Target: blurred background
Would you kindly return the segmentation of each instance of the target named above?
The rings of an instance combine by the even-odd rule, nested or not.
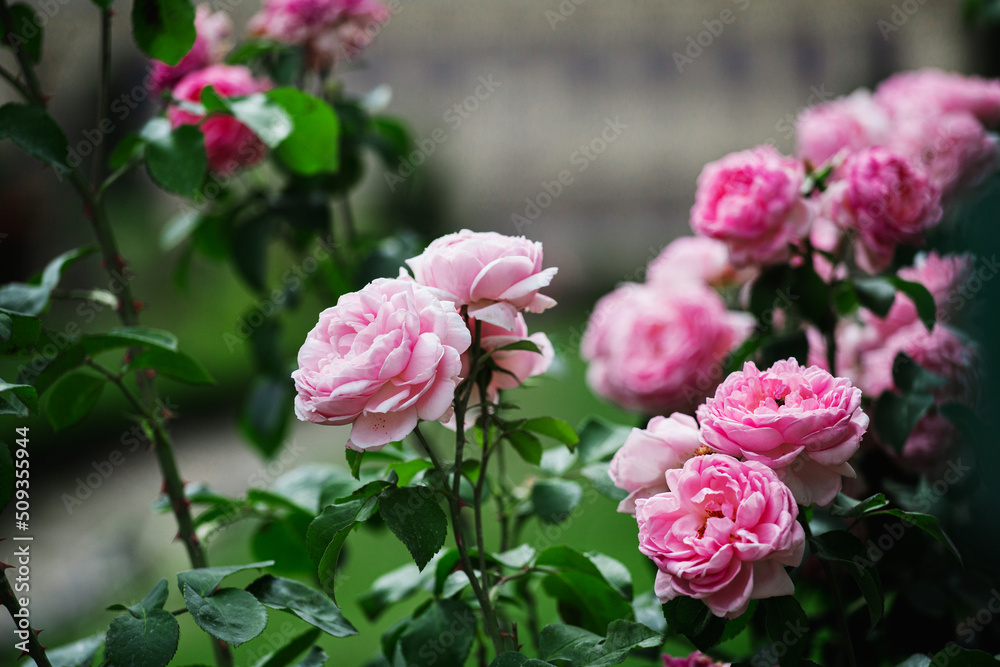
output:
[[[666,2],[399,0],[399,7],[371,47],[342,73],[346,87],[359,94],[387,85],[392,94],[386,111],[405,120],[418,143],[441,129],[414,181],[398,188],[374,160],[355,203],[363,230],[401,222],[427,238],[463,228],[521,234],[545,244],[546,264],[560,269],[550,293],[561,306],[529,320],[529,328],[549,332],[560,354],[558,367],[519,400],[529,414],[550,413],[573,423],[595,412],[626,423],[634,419],[595,399],[585,384],[577,346],[592,303],[621,280],[642,279],[644,267],[672,238],[689,232],[687,217],[700,167],[728,152],[767,142],[791,151],[795,116],[804,107],[876,84],[894,71],[930,66],[987,76],[998,73],[998,34],[951,2],[872,0],[781,1],[777,0],[674,0]],[[120,417],[123,406],[108,393],[89,420],[55,435],[45,421],[31,420],[34,541],[31,588],[33,621],[49,647],[102,629],[112,617],[105,606],[138,598],[165,573],[187,569],[182,547],[171,541],[173,517],[151,512],[160,486],[154,458],[129,440],[133,424]],[[165,384],[166,406],[180,417],[174,429],[183,475],[229,495],[269,483],[296,466],[314,462],[343,465],[343,430],[296,425],[289,446],[273,461],[264,461],[241,440],[236,423],[250,374],[247,345],[237,332],[255,300],[226,266],[196,258],[185,288],[172,279],[179,253],[162,249],[159,235],[180,206],[138,173],[117,184],[110,209],[126,257],[138,273],[132,288],[146,306],[143,323],[177,331],[183,349],[203,362],[220,383],[206,390]],[[0,282],[27,279],[55,254],[91,241],[79,204],[65,183],[6,143],[0,144]],[[48,20],[39,75],[73,147],[93,134],[96,101],[98,12],[90,2],[30,1]],[[401,545],[385,530],[359,533],[349,544],[341,603],[362,634],[335,641],[334,664],[359,665],[378,650],[378,636],[399,616],[393,611],[376,624],[367,624],[352,600],[379,574],[410,560]],[[582,518],[571,519],[556,540],[605,551],[627,563],[645,590],[653,577],[635,547],[635,524],[603,497],[588,497]],[[141,99],[148,63],[130,40],[127,0],[117,0],[112,88],[131,109],[104,140],[110,147],[156,112],[157,100]],[[210,540],[209,555],[215,563],[247,562],[247,532],[238,526]],[[281,346],[295,351],[324,303],[303,303]],[[184,632],[175,665],[198,663],[207,647],[195,632]],[[51,316],[111,327],[113,312],[81,313],[57,302]],[[239,33],[258,0],[210,2],[232,14]],[[74,267],[66,281],[89,285],[105,279],[94,261]],[[987,235],[964,240],[985,250],[996,247],[995,220],[984,219]],[[265,649],[254,644],[236,651],[237,665],[252,665]],[[274,615],[268,633],[289,635],[291,622]],[[536,527],[528,528],[529,544],[554,539]],[[10,515],[0,517],[0,537],[14,524]],[[9,561],[14,547],[0,543],[0,560]],[[0,636],[9,636],[10,619],[0,616]],[[564,169],[573,175],[570,184],[555,187]],[[984,300],[992,299],[997,287],[988,283]],[[2,643],[0,664],[13,657]],[[14,98],[1,86],[0,103]]]

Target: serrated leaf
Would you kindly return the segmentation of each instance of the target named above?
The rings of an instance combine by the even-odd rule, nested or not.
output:
[[[934,516],[917,512],[912,512],[892,508],[871,512],[872,515],[879,514],[893,516],[902,519],[923,531],[948,548],[948,549],[962,565],[963,559],[955,544],[940,526],[939,520]]]
[[[585,421],[578,430],[579,436],[579,442],[577,446],[577,452],[581,460],[586,463],[602,460],[610,460],[614,453],[620,448],[631,431],[631,428],[616,424],[599,417],[592,417]]]
[[[408,563],[403,566],[378,577],[367,591],[357,598],[358,605],[369,620],[374,621],[391,606],[408,598],[426,586],[429,582],[432,574],[428,568],[422,571],[413,563]]]
[[[525,462],[538,466],[541,462],[543,450],[541,442],[533,434],[520,430],[516,430],[505,434],[505,438]]]
[[[106,638],[106,658],[117,667],[165,667],[176,653],[179,639],[179,624],[172,614],[161,609],[154,609],[140,619],[129,615],[121,615],[112,620]]]
[[[259,636],[266,627],[268,617],[265,607],[252,595],[244,590],[229,588],[220,589],[209,597],[200,596],[191,586],[184,586],[184,597],[189,612],[199,627],[210,635],[237,647]]]
[[[432,602],[422,611],[413,617],[399,636],[397,646],[409,667],[431,667],[443,665],[463,665],[470,651],[476,632],[476,615],[468,605],[456,599],[446,599]],[[450,640],[446,643],[440,640],[447,634]],[[427,650],[433,641],[436,650]]]
[[[579,438],[570,425],[564,421],[549,417],[542,417],[528,420],[521,425],[521,428],[526,431],[530,431],[556,440],[566,445],[571,449],[579,442]]]
[[[339,607],[323,594],[297,581],[267,575],[252,583],[247,590],[263,604],[269,608],[290,612],[302,620],[334,637],[344,637],[357,634],[356,628],[345,619]]]
[[[448,523],[435,495],[428,487],[407,487],[386,489],[380,496],[379,511],[381,517],[396,537],[404,544],[421,571],[430,560],[442,547],[446,538]]]
[[[163,189],[185,197],[191,198],[195,196],[204,180],[207,168],[207,159],[202,132],[195,125],[182,125],[173,130],[169,121],[164,118],[154,118],[141,130],[141,136],[146,144],[145,153],[147,169],[152,180]]]
[[[831,509],[831,514],[835,516],[841,516],[855,518],[862,517],[869,513],[889,506],[889,502],[882,493],[877,493],[863,500],[859,501],[851,498],[842,493],[837,496],[834,506]]]
[[[551,624],[542,629],[539,646],[539,653],[546,660],[565,660],[577,667],[606,667],[619,664],[625,660],[632,649],[658,647],[662,641],[662,635],[634,621],[616,620],[607,626],[605,637],[580,628],[567,625]]]
[[[668,630],[681,633],[686,637],[701,651],[707,651],[720,642],[726,627],[727,619],[714,616],[701,600],[683,596],[678,596],[666,603],[662,607]]]
[[[221,583],[227,577],[238,572],[253,569],[265,568],[273,565],[274,561],[263,561],[242,565],[194,569],[178,573],[178,587],[184,590],[190,588],[202,596],[209,596]]]
[[[287,667],[301,654],[311,648],[320,634],[319,628],[311,628],[291,639],[287,644],[277,650],[263,657],[255,663],[253,667]]]
[[[535,482],[531,490],[531,498],[535,513],[542,522],[552,524],[557,524],[566,520],[578,505],[583,495],[581,487],[576,482],[554,478]]]
[[[44,109],[36,106],[14,103],[9,103],[0,107],[0,140],[10,138],[18,147],[31,156],[63,172],[69,171],[65,165],[68,152],[68,146],[66,137],[61,128]]]
[[[61,379],[48,394],[46,413],[50,422],[55,430],[60,430],[74,424],[84,418],[93,408],[99,400],[107,381],[104,377],[82,372],[76,372]]]

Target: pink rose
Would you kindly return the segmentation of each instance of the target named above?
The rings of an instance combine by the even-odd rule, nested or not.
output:
[[[519,309],[539,313],[555,305],[555,300],[538,293],[541,288],[548,286],[557,272],[556,268],[542,269],[543,252],[541,243],[530,241],[523,237],[511,237],[492,232],[463,231],[436,238],[420,256],[406,260],[416,282],[440,290],[459,306],[467,305],[469,315],[509,331],[516,327],[516,316]]]
[[[214,115],[202,121],[205,116],[193,113],[176,105],[171,105],[166,112],[173,128],[183,125],[199,125],[203,134],[209,167],[215,173],[229,174],[241,167],[251,166],[261,161],[266,153],[266,145],[246,126],[230,115]],[[244,96],[270,89],[270,83],[256,79],[248,68],[242,66],[212,65],[184,77],[173,90],[173,98],[194,103],[200,102],[203,89],[211,85],[216,93],[223,98]]]
[[[889,129],[889,117],[886,111],[873,100],[871,93],[866,90],[858,90],[848,96],[808,108],[799,115],[796,124],[796,142],[800,156],[818,167],[838,154],[854,152],[873,145],[881,144]]]
[[[410,281],[378,279],[359,291],[341,296],[336,306],[324,310],[298,354],[298,369],[292,374],[298,394],[295,400],[295,411],[300,420],[329,425],[353,424],[347,447],[358,450],[376,450],[411,433],[419,420],[448,420],[456,387],[460,381],[461,355],[471,345],[471,337],[462,317],[450,302],[441,301],[430,291]]]
[[[368,46],[391,16],[390,9],[377,0],[266,0],[262,9],[252,17],[248,25],[248,31],[252,36],[263,37],[305,48],[307,67],[319,70],[328,69],[342,60],[354,58],[364,47]]]
[[[876,90],[875,100],[895,116],[931,111],[942,112],[965,112],[973,115],[981,122],[989,125],[1000,122],[1000,81],[983,79],[934,69],[924,69],[894,75],[882,83]]]
[[[697,651],[683,658],[669,656],[665,654],[662,656],[663,662],[663,667],[730,667],[731,663],[724,663],[720,661],[715,661],[710,657],[698,651]]]
[[[753,461],[743,462],[723,454],[692,457],[680,470],[669,470],[666,475],[669,492],[636,501],[640,552],[652,559],[658,568],[653,591],[663,603],[679,595],[701,599],[715,616],[736,618],[746,610],[751,600],[793,594],[794,586],[783,566],[797,566],[803,561],[804,531],[797,521],[798,509],[791,492],[768,466]]]
[[[601,299],[592,313],[581,343],[581,356],[589,363],[587,381],[594,392],[628,409],[657,414],[666,414],[676,411],[691,411],[711,393],[721,378],[721,365],[729,353],[743,341],[752,329],[753,321],[747,314],[729,312],[719,295],[706,286],[689,284],[672,289],[656,285],[625,284]]]
[[[925,230],[938,222],[942,215],[939,191],[905,159],[883,148],[875,147],[852,154],[837,172],[837,181],[831,185],[827,201],[832,207],[831,216],[841,227],[858,232],[857,259],[859,266],[872,273],[880,271],[891,263],[896,244],[922,245]]]
[[[169,90],[185,76],[210,65],[222,62],[228,49],[233,27],[230,16],[223,11],[213,12],[208,4],[197,5],[195,21],[196,39],[191,49],[177,64],[172,66],[154,59],[152,77],[156,91]]]
[[[693,417],[675,412],[670,417],[656,416],[651,419],[645,429],[634,428],[621,448],[615,453],[610,465],[609,474],[615,486],[630,494],[617,506],[620,513],[635,514],[635,501],[640,498],[646,498],[668,490],[665,475],[666,471],[682,467],[685,462],[694,455],[701,445],[698,424]]]
[[[732,154],[705,166],[698,180],[696,201],[691,211],[691,227],[697,234],[723,241],[729,248],[731,261],[738,266],[781,262],[788,258],[791,245],[798,244],[807,233],[811,218],[811,211],[801,194],[804,178],[804,167],[798,160],[785,157],[768,145]]]
[[[681,281],[689,281],[693,280],[715,286],[722,286],[748,280],[751,272],[747,270],[738,271],[729,261],[729,251],[724,243],[705,237],[679,237],[666,246],[649,264],[647,272],[647,282],[669,286]]]
[[[854,477],[854,472],[848,461],[857,450],[870,420],[860,407],[862,394],[848,379],[835,377],[817,366],[802,367],[793,359],[776,362],[770,369],[760,372],[752,362],[746,362],[743,370],[731,374],[697,412],[704,443],[717,451],[765,464],[778,471],[801,505],[829,505],[841,489],[842,476]]]
[[[493,360],[501,370],[493,373],[487,390],[488,400],[495,401],[499,391],[512,389],[521,385],[526,379],[546,373],[554,358],[554,349],[547,336],[540,332],[529,335],[523,315],[517,313],[515,327],[510,331],[486,322],[481,323],[481,346],[484,351],[490,353]],[[498,349],[519,341],[530,341],[538,347],[540,353],[528,350],[500,350]],[[470,330],[475,326],[475,320],[470,320]],[[462,358],[468,359],[468,351]]]
[[[918,421],[905,443],[902,452],[901,461],[905,467],[919,472],[930,473],[939,468],[962,444],[962,433],[954,423],[933,409]]]

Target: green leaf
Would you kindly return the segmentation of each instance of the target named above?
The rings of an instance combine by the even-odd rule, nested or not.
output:
[[[146,144],[145,154],[147,169],[152,180],[163,189],[185,197],[192,198],[197,194],[206,174],[207,162],[203,135],[199,128],[193,125],[182,125],[172,130],[170,122],[166,118],[157,117],[148,122],[141,131],[141,135]],[[143,0],[147,2],[156,0]]]
[[[186,354],[160,348],[150,348],[136,355],[127,366],[127,371],[142,369],[151,369],[166,376],[185,383],[195,385],[208,385],[215,384],[215,380],[199,363]]]
[[[265,93],[268,99],[278,104],[293,121],[294,129],[277,147],[276,153],[283,163],[296,173],[310,176],[325,171],[336,172],[339,165],[339,149],[340,123],[332,108],[325,101],[293,88],[277,88]]]
[[[327,663],[328,656],[324,650],[318,646],[314,646],[302,661],[298,663],[297,667],[321,667]]]
[[[926,533],[945,546],[955,556],[961,565],[964,561],[956,546],[947,534],[941,529],[939,521],[936,516],[915,512],[910,512],[899,509],[892,508],[871,512],[870,515],[880,514],[893,516],[901,519],[905,522],[915,526]]]
[[[277,650],[263,657],[255,663],[253,667],[287,667],[301,654],[311,648],[320,634],[319,628],[311,628],[294,637],[286,644]]]
[[[714,616],[701,600],[683,596],[678,596],[663,605],[663,612],[667,623],[668,631],[678,632],[685,636],[701,651],[707,651],[719,643],[725,631],[727,622],[725,618],[721,618]]]
[[[195,10],[189,0],[134,0],[131,16],[133,37],[140,49],[148,56],[174,66],[191,50],[196,38],[196,32],[194,24]]]
[[[14,103],[9,103],[0,107],[0,140],[10,138],[18,147],[31,156],[63,172],[69,171],[65,165],[68,152],[68,146],[66,137],[61,128],[44,109],[36,106]]]
[[[662,641],[662,635],[641,624],[625,620],[615,620],[606,627],[606,638],[580,628],[567,625],[551,624],[543,628],[540,635],[539,654],[546,660],[564,660],[569,662],[575,667],[605,667],[622,663],[628,656],[629,651],[640,648],[651,648],[659,646]]]
[[[390,470],[396,472],[398,478],[397,485],[401,487],[408,486],[415,476],[424,470],[432,468],[433,464],[429,461],[421,459],[414,459],[409,461],[393,463],[388,466]]]
[[[528,351],[540,354],[542,353],[535,343],[529,340],[519,340],[495,349],[491,352],[514,351]]]
[[[564,421],[549,417],[540,417],[542,418],[529,419],[520,426],[524,430],[529,431],[552,438],[566,445],[571,449],[578,444],[580,439],[570,425]]]
[[[889,502],[882,493],[877,493],[863,500],[859,501],[851,498],[842,493],[837,496],[834,506],[831,509],[831,514],[835,516],[840,516],[854,518],[862,517],[871,512],[888,507]]]
[[[505,438],[513,447],[524,461],[536,466],[541,463],[542,453],[542,444],[536,437],[526,431],[520,430],[516,430],[506,434]]]
[[[408,563],[403,566],[384,574],[374,581],[368,591],[357,598],[358,605],[369,620],[374,621],[391,606],[413,595],[429,583],[431,572],[426,569],[422,572],[414,563]]]
[[[808,619],[798,602],[791,595],[774,598],[769,598],[762,603],[765,608],[765,626],[768,636],[776,647],[784,647],[784,651],[775,651],[781,667],[800,665],[801,658],[806,654],[808,630]]]
[[[356,628],[344,618],[339,607],[323,594],[297,581],[267,575],[252,583],[247,590],[263,604],[272,609],[288,611],[302,620],[334,637],[344,637],[357,634]]]
[[[270,148],[275,149],[292,134],[295,128],[295,121],[282,107],[278,102],[271,99],[271,94],[280,89],[274,89],[265,93],[258,93],[242,98],[221,100],[232,114],[236,118],[248,127]]]
[[[875,628],[884,613],[884,596],[880,579],[876,569],[867,567],[867,554],[864,545],[853,535],[845,531],[831,531],[812,538],[810,542],[819,558],[835,561],[843,564],[857,584],[867,603],[871,622],[871,629]]]
[[[307,549],[311,557],[318,567],[318,575],[321,586],[330,598],[335,600],[336,581],[335,576],[341,550],[348,535],[355,525],[371,517],[378,505],[378,496],[362,500],[351,501],[342,505],[331,505],[324,508],[323,513],[310,524],[307,534]]]
[[[270,569],[276,573],[299,576],[311,576],[315,571],[315,567],[306,550],[305,537],[310,518],[297,513],[286,517],[272,517],[261,522],[251,537],[250,545],[252,557],[258,560],[275,560],[275,565]],[[281,497],[270,495],[276,502]],[[254,500],[260,499],[259,495],[255,494]]]
[[[177,620],[168,612],[161,609],[155,609],[139,618],[128,615],[121,615],[112,620],[106,636],[106,659],[118,667],[165,667],[177,651],[179,636],[179,626]]]
[[[633,597],[633,586],[631,576],[627,568],[619,561],[604,554],[595,552],[588,552],[584,555],[596,566],[605,580],[625,599],[631,601]]]
[[[253,290],[264,294],[266,287],[269,243],[277,227],[275,219],[268,210],[251,217],[242,224],[231,237],[231,256],[238,273]]]
[[[93,408],[99,400],[107,381],[104,377],[98,376],[83,372],[77,372],[64,377],[56,384],[48,395],[46,412],[49,420],[55,430],[61,430],[83,419]]]
[[[178,573],[178,587],[183,590],[191,589],[202,596],[209,596],[221,583],[227,577],[238,572],[253,569],[265,568],[273,565],[274,561],[263,561],[254,563],[242,565],[194,569]]]
[[[29,412],[38,412],[38,397],[36,388],[29,385],[19,384],[11,384],[0,380],[0,415],[11,414],[20,417],[27,417]]]
[[[902,395],[886,389],[878,399],[875,406],[873,421],[876,430],[881,438],[898,452],[902,451],[908,438],[916,425],[934,405],[934,397],[929,394],[908,394]]]
[[[120,327],[103,334],[85,335],[81,339],[85,352],[92,355],[109,350],[130,347],[153,347],[173,351],[177,351],[178,342],[176,336],[166,331],[144,327]]]
[[[288,378],[258,377],[254,382],[240,416],[239,424],[242,435],[266,458],[272,458],[280,451],[291,423],[295,393],[293,382]]]
[[[282,475],[275,480],[271,488],[272,492],[290,500],[298,507],[306,511],[311,521],[328,503],[354,490],[357,485],[351,476],[339,466],[319,464],[308,464],[294,469]]]
[[[892,375],[895,388],[902,393],[929,393],[934,389],[945,385],[947,381],[942,377],[923,368],[904,352],[900,352],[895,356],[892,368]]]
[[[4,443],[0,441],[0,514],[4,511],[13,495],[15,482],[15,470],[13,460],[8,446]]]
[[[455,599],[447,599],[433,602],[413,617],[399,637],[397,646],[406,662],[407,667],[431,667],[445,665],[463,665],[469,653],[476,634],[476,614],[467,604]],[[450,641],[441,641],[445,637],[449,637]]]
[[[265,607],[252,595],[244,590],[229,588],[220,589],[209,597],[203,597],[190,586],[184,586],[184,596],[188,611],[199,627],[209,634],[236,647],[249,641],[260,635],[266,627],[268,617]]]
[[[37,64],[41,59],[43,35],[43,27],[46,22],[39,17],[32,7],[23,3],[16,3],[9,6],[9,12],[11,20],[11,26],[5,26],[0,20],[0,35],[4,36],[0,44],[16,53],[19,51],[25,53],[30,64]]]
[[[347,449],[345,453],[346,459],[351,471],[352,476],[358,481],[360,478],[360,468],[365,452],[351,449]]]
[[[602,418],[596,417],[590,417],[578,430],[579,435],[578,454],[581,460],[586,463],[597,461],[610,460],[622,445],[632,429],[628,427],[612,423]]]
[[[610,584],[597,566],[591,559],[571,548],[561,546],[548,548],[536,558],[535,567],[548,574],[542,581],[542,586],[546,593],[558,601],[559,614],[565,621],[594,632],[600,632],[616,619],[633,619],[633,613],[630,603],[622,597],[621,591]]]
[[[627,492],[615,486],[609,475],[609,463],[605,462],[595,462],[581,469],[580,473],[591,482],[596,490],[602,494],[614,500],[620,501],[628,496]]]
[[[168,584],[166,579],[161,579],[147,595],[138,603],[132,606],[118,605],[112,605],[108,610],[127,610],[134,618],[143,618],[155,610],[162,609],[168,598]]]
[[[786,265],[778,265],[764,270],[759,277],[754,280],[750,291],[749,310],[759,321],[770,327],[772,322],[775,309],[786,309],[790,303],[789,286],[792,280],[790,267]]]
[[[938,653],[930,663],[933,665],[946,665],[949,667],[995,667],[999,661],[993,656],[981,650],[973,650],[962,648],[953,644]]]
[[[853,279],[854,290],[861,305],[871,311],[880,318],[885,318],[895,301],[896,288],[890,281],[882,277],[865,277]]]
[[[106,632],[102,632],[65,645],[47,650],[46,655],[52,667],[90,667],[93,659],[101,647],[105,645]],[[24,660],[24,667],[37,667],[34,661],[29,657]]]
[[[545,662],[537,659],[530,659],[522,654],[515,652],[505,652],[494,659],[489,665],[489,667],[550,667],[550,663]]]
[[[51,293],[58,285],[67,268],[79,259],[93,252],[94,247],[85,247],[64,252],[49,262],[36,282],[30,283],[10,283],[0,288],[0,309],[27,316],[37,316],[45,310],[51,298]],[[2,128],[2,120],[0,120],[0,128]]]
[[[131,161],[141,159],[144,155],[145,143],[141,137],[137,134],[128,134],[122,140],[118,142],[108,158],[108,166],[113,170],[117,170],[123,168]]]
[[[531,490],[531,498],[535,513],[543,523],[557,524],[566,520],[577,506],[582,498],[582,490],[578,483],[556,478],[536,481]]]
[[[0,308],[0,354],[16,354],[31,348],[39,339],[41,332],[41,321],[36,317]]]
[[[447,519],[440,507],[433,491],[427,487],[389,488],[380,495],[379,514],[396,537],[404,544],[421,571],[434,555],[443,547],[447,534]]]
[[[936,320],[936,305],[933,297],[927,288],[922,283],[906,281],[898,277],[894,276],[889,278],[889,282],[899,291],[903,293],[912,300],[916,307],[918,315],[929,332],[933,328]]]

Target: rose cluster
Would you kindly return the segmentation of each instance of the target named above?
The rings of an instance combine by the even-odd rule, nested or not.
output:
[[[522,311],[540,312],[556,304],[552,299],[539,293],[556,275],[556,268],[543,269],[542,244],[495,233],[463,231],[436,239],[418,256],[406,261],[413,273],[412,277],[403,270],[398,278],[376,280],[359,291],[343,295],[334,306],[323,311],[298,354],[298,367],[292,375],[296,389],[295,410],[299,419],[320,424],[352,426],[347,446],[357,450],[377,450],[408,435],[420,420],[448,422],[452,417],[457,388],[469,375],[474,355],[489,355],[495,367],[485,386],[485,401],[495,402],[500,391],[518,386],[528,378],[544,373],[553,359],[553,347],[543,332],[529,335]],[[536,349],[503,349],[522,341],[533,343]],[[477,394],[472,403],[480,405],[482,397]]]

